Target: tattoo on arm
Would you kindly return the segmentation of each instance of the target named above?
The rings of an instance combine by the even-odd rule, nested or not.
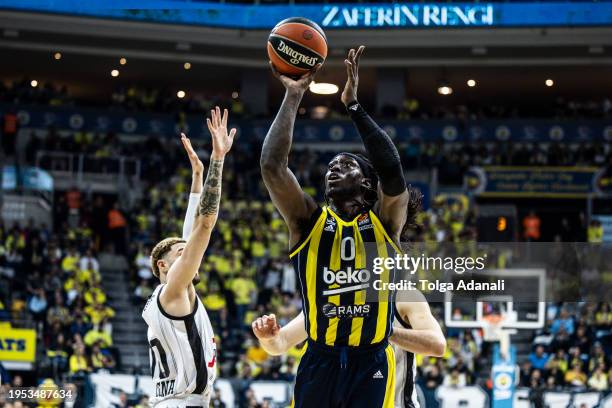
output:
[[[198,209],[198,215],[203,216],[216,214],[218,211],[221,193],[221,177],[223,164],[223,160],[219,160],[211,159],[211,160],[207,176],[203,188],[203,192],[200,198]]]
[[[264,140],[262,148],[262,160],[267,163],[271,163],[281,166],[286,166],[288,161],[288,157],[291,147],[294,123],[301,98],[293,96],[286,96],[269,131]]]

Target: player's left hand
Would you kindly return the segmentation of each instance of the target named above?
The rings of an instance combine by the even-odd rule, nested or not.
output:
[[[358,73],[360,57],[365,49],[365,46],[361,45],[355,52],[355,49],[350,49],[347,57],[344,61],[347,73],[347,81],[341,96],[341,100],[346,107],[352,102],[357,100],[357,94],[359,78]]]
[[[280,331],[280,327],[278,323],[274,314],[269,315],[264,315],[256,319],[252,324],[252,328],[254,333],[259,340],[267,340],[272,339],[278,335]]]
[[[220,108],[216,105],[215,109],[211,110],[211,118],[206,119],[208,127],[212,137],[213,151],[211,157],[216,160],[222,160],[230,150],[232,146],[236,132],[236,128],[232,128],[228,134],[227,126],[228,116],[228,110],[224,108],[222,116]]]
[[[192,147],[190,139],[183,133],[181,133],[181,141],[186,151],[191,164],[192,171],[195,175],[199,175],[203,174],[204,166],[202,162],[199,158],[193,147]]]

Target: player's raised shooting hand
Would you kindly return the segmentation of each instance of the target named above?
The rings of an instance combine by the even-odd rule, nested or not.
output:
[[[236,132],[236,128],[232,128],[228,134],[227,126],[228,116],[228,110],[225,108],[222,115],[219,106],[216,106],[215,109],[211,110],[211,118],[206,118],[207,125],[212,137],[213,150],[211,158],[217,160],[222,160],[230,150],[232,146]]]
[[[290,77],[282,74],[278,72],[278,71],[271,62],[269,62],[273,75],[280,81],[289,93],[301,96],[308,88],[313,81],[316,75],[321,68],[322,64],[318,64],[310,71],[304,74],[298,79],[293,79]]]
[[[191,144],[190,139],[183,133],[181,133],[181,141],[186,151],[191,164],[193,175],[202,175],[204,170],[204,166]]]
[[[254,333],[259,340],[266,340],[271,339],[277,336],[280,330],[280,327],[277,322],[274,314],[269,315],[264,315],[256,319],[252,324],[252,328]]]
[[[347,73],[347,81],[341,96],[341,100],[346,107],[352,102],[357,101],[357,94],[359,78],[358,72],[359,66],[359,61],[362,54],[366,47],[362,45],[355,52],[355,49],[350,49],[347,57],[344,61]]]

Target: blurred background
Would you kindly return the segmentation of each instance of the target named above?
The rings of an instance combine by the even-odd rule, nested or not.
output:
[[[267,356],[250,331],[250,322],[261,313],[274,311],[284,324],[299,313],[301,304],[293,269],[287,258],[287,232],[262,183],[258,164],[262,141],[283,97],[283,88],[268,71],[265,43],[270,29],[282,18],[299,15],[313,19],[325,29],[329,44],[328,59],[300,107],[290,165],[304,189],[322,202],[323,177],[329,159],[340,150],[360,151],[360,141],[338,98],[346,77],[342,62],[349,48],[366,45],[360,71],[359,100],[396,142],[408,181],[425,195],[424,209],[411,239],[429,242],[588,242],[598,246],[612,243],[612,3],[604,1],[445,3],[209,2],[166,0],[146,5],[112,1],[107,7],[70,1],[0,1],[0,133],[2,137],[2,172],[0,242],[0,363],[2,386],[36,386],[43,381],[78,390],[79,399],[64,406],[146,406],[150,384],[146,327],[139,313],[157,283],[149,267],[150,248],[163,237],[180,234],[192,175],[177,135],[185,130],[206,164],[211,147],[205,124],[205,115],[215,104],[230,109],[230,125],[239,128],[238,138],[226,164],[221,216],[201,270],[203,281],[197,288],[214,324],[220,370],[214,407],[286,407],[291,398],[291,387],[303,349],[298,346],[282,357]],[[519,369],[515,406],[605,406],[612,381],[610,337],[612,318],[609,302],[548,303],[545,327],[513,335]],[[417,357],[419,394],[423,406],[489,406],[492,392],[491,355],[480,328],[448,329],[448,351],[442,359]],[[496,267],[511,268],[520,261],[497,254]],[[442,304],[431,304],[434,314],[444,323]],[[13,408],[24,404],[0,401]]]

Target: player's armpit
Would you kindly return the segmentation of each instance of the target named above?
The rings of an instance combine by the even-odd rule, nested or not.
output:
[[[439,357],[445,354],[446,346],[446,340],[438,322],[432,314],[428,304],[423,297],[423,301],[407,302],[397,302],[396,307],[402,318],[410,323],[411,329],[399,328],[395,328],[390,340],[401,348],[411,352],[426,355]]]
[[[375,209],[383,224],[387,229],[391,237],[399,244],[400,236],[407,219],[407,211],[409,199],[409,194],[407,189],[401,194],[394,196],[389,196],[384,194],[379,185],[379,200]]]

